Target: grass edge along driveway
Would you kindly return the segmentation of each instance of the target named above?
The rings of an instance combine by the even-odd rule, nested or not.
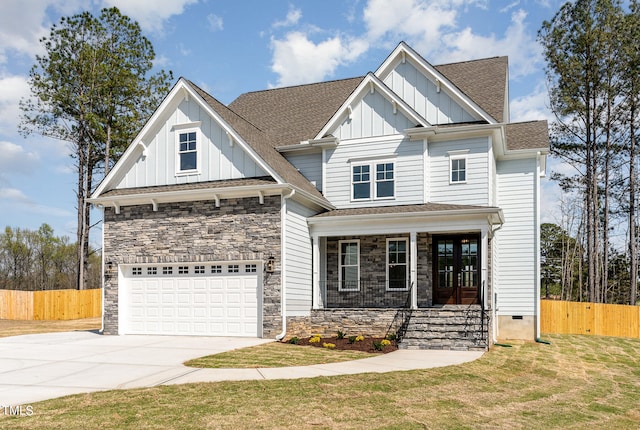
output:
[[[366,429],[377,428],[400,429],[476,429],[481,428],[539,429],[560,428],[579,429],[599,426],[609,429],[640,428],[640,340],[586,336],[548,335],[551,345],[531,343],[516,344],[513,348],[494,348],[480,359],[463,365],[415,371],[291,380],[202,383],[129,390],[118,390],[71,396],[32,404],[33,415],[29,417],[0,416],[0,428],[22,429],[75,428],[127,429],[185,428],[258,429],[284,428],[301,429]]]

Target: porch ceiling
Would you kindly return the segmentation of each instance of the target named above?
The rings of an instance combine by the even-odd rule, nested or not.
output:
[[[318,236],[348,234],[405,233],[410,231],[425,232],[482,231],[504,223],[504,216],[501,208],[480,206],[431,203],[427,204],[340,209],[330,211],[308,218],[308,222],[313,234]]]

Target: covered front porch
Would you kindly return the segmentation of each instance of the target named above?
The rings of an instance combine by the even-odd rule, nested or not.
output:
[[[358,319],[367,320],[359,330],[366,330],[365,326],[378,317],[387,321],[386,333],[399,334],[407,347],[436,348],[485,348],[489,337],[489,323],[491,311],[491,238],[503,221],[500,208],[456,205],[426,204],[422,205],[337,210],[309,218],[313,241],[313,320],[336,322],[337,316],[356,330]]]
[[[457,205],[426,204],[420,205],[336,210],[309,218],[313,241],[313,309],[354,308],[405,308],[416,309],[450,305],[479,305],[486,308],[490,302],[490,243],[492,234],[503,223],[500,208]]]

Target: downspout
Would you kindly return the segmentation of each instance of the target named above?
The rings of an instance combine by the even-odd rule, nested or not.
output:
[[[494,275],[494,281],[492,284],[492,296],[493,294],[492,303],[492,336],[493,344],[498,345],[497,338],[497,295],[495,277]],[[503,227],[502,223],[495,228],[491,230],[491,235],[493,239],[495,237],[495,233]],[[493,273],[493,266],[492,271]]]
[[[292,189],[289,194],[283,196],[281,230],[282,228],[281,241],[281,303],[282,325],[282,332],[275,337],[275,341],[281,341],[286,335],[287,327],[286,304],[286,300],[285,275],[284,270],[286,259],[286,250],[285,246],[286,238],[286,201],[295,195],[295,189]]]
[[[105,300],[105,287],[106,281],[105,277],[106,273],[105,256],[105,249],[104,245],[105,243],[104,239],[105,235],[105,210],[104,206],[101,206],[103,222],[102,223],[101,235],[102,237],[102,249],[101,253],[102,267],[102,275],[101,279],[102,287],[101,296],[102,294],[101,315],[101,333],[104,334],[104,330]]]
[[[541,258],[540,249],[540,188],[541,166],[541,152],[537,152],[536,161],[536,176],[535,181],[536,215],[535,244],[535,256],[536,260],[535,271],[535,315],[536,319],[535,336],[536,341],[540,341],[540,285],[541,275],[540,262]]]

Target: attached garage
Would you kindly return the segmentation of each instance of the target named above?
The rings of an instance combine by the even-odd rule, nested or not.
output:
[[[233,336],[258,337],[262,336],[261,311],[261,263],[253,261],[241,261],[241,262],[144,265],[133,265],[121,266],[119,295],[120,309],[119,322],[120,334],[194,335],[209,336]]]

